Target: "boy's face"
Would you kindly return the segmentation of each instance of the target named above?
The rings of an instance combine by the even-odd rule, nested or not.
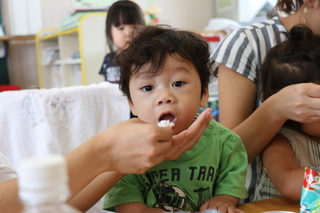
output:
[[[208,89],[201,97],[201,84],[199,76],[195,68],[192,63],[185,61],[177,60],[177,58],[168,55],[163,70],[160,75],[154,76],[149,73],[149,65],[142,67],[139,72],[132,76],[130,80],[129,85],[132,103],[129,100],[129,104],[132,112],[145,122],[157,125],[160,120],[170,120],[176,124],[173,128],[173,133],[177,134],[186,129],[191,125],[200,105],[202,107],[206,106],[208,99]]]

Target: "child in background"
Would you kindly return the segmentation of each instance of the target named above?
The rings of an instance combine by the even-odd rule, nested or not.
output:
[[[194,212],[209,209],[218,209],[221,213],[230,212],[242,213],[240,209],[235,209],[239,199],[247,196],[245,188],[245,180],[247,164],[247,155],[239,137],[233,132],[212,120],[196,145],[175,160],[160,163],[143,174],[137,175],[127,175],[120,181],[106,194],[103,208],[109,210],[115,208],[118,213],[164,212],[187,211]],[[212,71],[212,64],[210,63],[208,45],[200,35],[192,32],[176,30],[166,26],[147,26],[135,35],[133,40],[129,47],[117,56],[116,60],[120,67],[120,80],[119,84],[122,91],[127,96],[131,111],[142,120],[148,123],[157,124],[163,120],[168,120],[174,124],[172,128],[173,134],[177,134],[186,129],[195,121],[199,106],[206,106],[208,99],[208,85]]]
[[[320,150],[320,125],[319,121],[308,123],[299,123],[294,121],[288,120],[279,132],[265,149],[261,156],[264,167],[262,173],[261,180],[257,183],[254,200],[260,200],[280,196],[284,196],[296,200],[300,200],[302,186],[304,177],[304,167],[316,166],[320,166],[320,160],[319,156]],[[289,85],[304,83],[311,83],[320,84],[320,36],[314,35],[310,29],[304,25],[293,26],[290,32],[285,32],[287,40],[270,49],[266,56],[261,69],[261,87],[262,99],[265,100],[285,87]],[[314,110],[309,113],[315,117],[320,116],[319,112],[320,106],[314,106]]]
[[[116,84],[119,80],[119,68],[114,61],[114,57],[120,52],[126,48],[127,48],[131,41],[130,34],[132,30],[138,27],[145,26],[144,15],[140,7],[135,3],[131,1],[127,0],[121,0],[114,3],[109,9],[107,13],[106,24],[106,36],[108,45],[110,52],[105,56],[104,61],[100,70],[99,74],[104,76],[105,80]]]

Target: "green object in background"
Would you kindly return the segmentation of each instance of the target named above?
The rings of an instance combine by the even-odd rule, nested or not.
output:
[[[112,5],[116,0],[72,0],[72,7],[103,7]]]
[[[61,20],[60,24],[60,28],[62,31],[77,27],[79,25],[79,21],[83,16],[94,13],[103,12],[105,11],[79,11],[74,13],[70,16],[66,18]]]

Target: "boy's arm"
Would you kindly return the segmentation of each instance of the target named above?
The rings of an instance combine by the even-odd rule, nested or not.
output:
[[[200,212],[204,211],[207,209],[215,209],[219,210],[220,213],[226,213],[230,212],[235,213],[242,213],[244,212],[239,209],[236,209],[236,206],[239,200],[240,199],[233,196],[227,195],[218,195],[214,197],[213,197],[203,204],[201,208],[200,207]]]
[[[131,203],[127,203],[116,206],[115,207],[117,213],[161,213],[165,212],[164,210],[156,208],[149,208],[146,204],[139,202],[129,202]]]
[[[301,188],[303,183],[304,173],[304,168],[299,166],[296,161],[294,153],[286,137],[279,133],[278,133],[269,144],[265,149],[262,154],[262,160],[265,168],[271,181],[280,193],[287,198],[295,200],[299,200],[301,195]]]

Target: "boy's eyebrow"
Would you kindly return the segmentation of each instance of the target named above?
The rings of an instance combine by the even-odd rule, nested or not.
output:
[[[163,71],[158,72],[154,71],[150,71],[149,68],[150,67],[144,67],[139,70],[139,71],[134,74],[135,78],[149,79],[155,76],[156,75],[160,74]],[[190,73],[190,71],[185,64],[185,66],[177,65],[179,66],[175,66],[174,65],[173,70],[186,72],[189,73]]]
[[[176,69],[174,70],[179,70],[184,71],[189,73],[191,71],[184,66],[179,66],[174,68]]]
[[[138,71],[135,75],[134,73],[135,78],[149,79],[153,77],[155,75],[154,73],[149,71],[146,69],[144,70],[142,70]]]
[[[160,73],[163,71],[157,72],[159,71],[152,71],[151,69],[151,72],[148,68],[144,67],[145,68],[141,68],[136,74],[137,76],[142,75],[147,75],[152,76],[156,73]],[[173,66],[173,69],[171,70],[175,70],[189,72],[191,71],[187,68],[189,66],[184,66],[178,65],[180,66]]]

